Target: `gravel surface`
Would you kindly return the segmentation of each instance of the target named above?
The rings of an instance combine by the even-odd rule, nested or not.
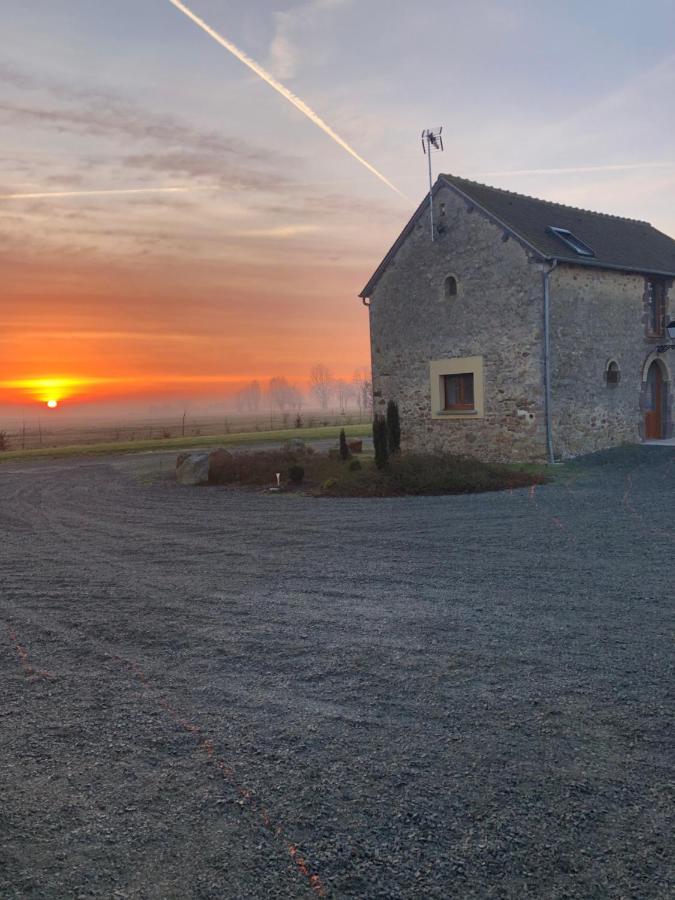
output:
[[[657,898],[673,897],[671,759],[675,449],[635,446],[565,466],[557,483],[529,490],[469,496],[380,500],[331,500],[179,486],[166,479],[167,457],[153,456],[0,465],[0,898],[40,898]]]

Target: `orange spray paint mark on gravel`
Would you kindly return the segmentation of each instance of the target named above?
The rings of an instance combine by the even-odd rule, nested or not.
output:
[[[285,838],[283,827],[274,823],[266,809],[262,807],[253,792],[237,782],[234,769],[216,756],[215,744],[211,739],[203,736],[200,727],[183,719],[165,698],[158,698],[157,703],[170,717],[176,725],[197,738],[197,747],[205,752],[208,758],[230,783],[241,799],[241,805],[247,805],[257,816],[263,826],[269,830],[275,839],[282,842],[300,874],[305,877],[314,893],[320,897],[326,897],[326,891],[318,875],[312,872],[305,858],[299,854],[297,846]],[[149,680],[141,668],[134,662],[117,656],[109,657],[117,663],[128,667],[145,687],[150,687]]]

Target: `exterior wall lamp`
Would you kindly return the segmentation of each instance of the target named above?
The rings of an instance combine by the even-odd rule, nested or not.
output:
[[[675,342],[675,324],[675,320],[668,324],[666,329],[668,336],[671,340]],[[675,343],[669,344],[664,344],[657,347],[656,349],[658,353],[663,353],[670,349],[675,349]]]

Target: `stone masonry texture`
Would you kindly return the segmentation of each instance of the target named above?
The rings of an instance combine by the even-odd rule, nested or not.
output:
[[[445,230],[431,243],[428,218],[423,215],[372,292],[370,312],[374,402],[375,411],[383,411],[388,400],[395,399],[400,407],[403,450],[430,450],[469,455],[497,461],[544,460],[546,455],[543,376],[542,266],[530,263],[524,249],[512,238],[504,240],[504,232],[448,189],[441,189],[436,196],[437,220]],[[485,384],[485,418],[473,420],[462,419],[440,420],[431,418],[430,361],[437,358],[483,356]],[[444,281],[449,274],[457,278],[457,296],[448,300],[444,295]]]

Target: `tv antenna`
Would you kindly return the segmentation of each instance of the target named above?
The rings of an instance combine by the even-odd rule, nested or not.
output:
[[[423,130],[421,137],[423,151],[428,159],[429,189],[429,201],[431,240],[435,240],[433,205],[433,195],[432,191],[433,187],[431,157],[432,152],[444,150],[442,135],[442,126],[436,128]]]

